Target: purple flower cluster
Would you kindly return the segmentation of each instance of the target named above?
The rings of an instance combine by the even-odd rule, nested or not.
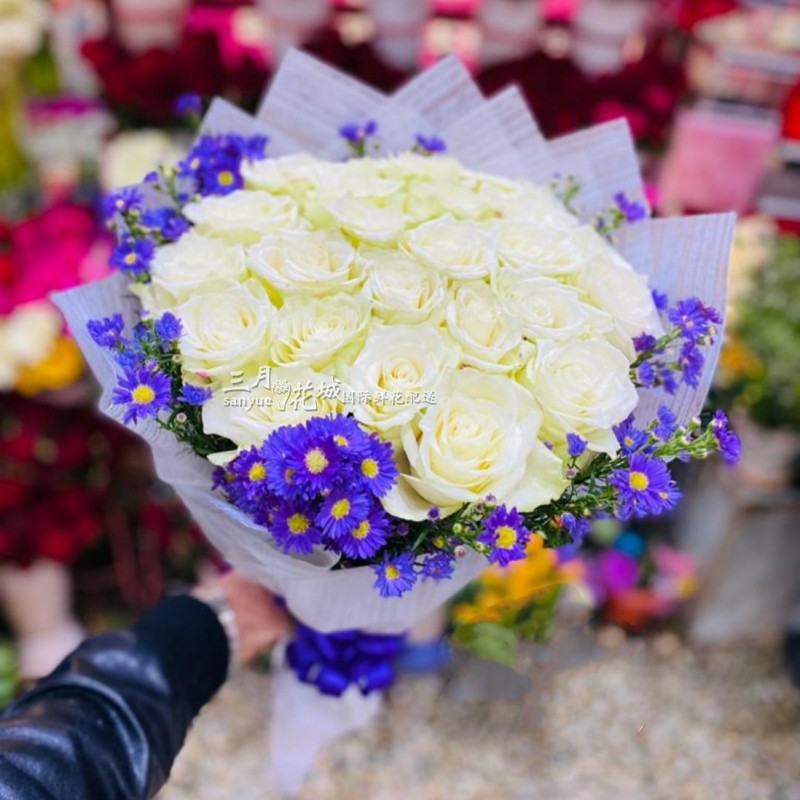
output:
[[[634,517],[642,517],[659,514],[674,507],[682,495],[672,479],[666,462],[642,453],[634,453],[630,458],[626,467],[614,470],[609,481],[611,486],[616,490],[616,514],[622,521]]]
[[[391,522],[378,500],[392,487],[397,474],[390,445],[367,433],[350,417],[338,415],[329,417],[315,417],[302,424],[278,428],[261,445],[242,452],[217,475],[217,483],[223,486],[230,501],[268,528],[283,552],[309,553],[316,544],[353,559],[369,559],[386,544],[391,532]]]
[[[620,191],[613,196],[614,203],[622,216],[628,222],[633,223],[647,218],[648,214],[647,208],[644,204],[637,201],[630,200],[624,192]]]
[[[496,563],[502,566],[506,566],[511,562],[525,557],[525,549],[531,534],[527,529],[523,518],[516,508],[508,509],[503,505],[499,505],[490,512],[483,522],[483,528],[477,537],[477,541],[490,547],[488,558],[491,563]]]
[[[177,172],[178,178],[189,179],[194,183],[196,193],[202,196],[213,195],[226,195],[243,187],[241,165],[244,160],[259,160],[264,158],[267,138],[259,135],[249,137],[219,134],[201,136],[183,160],[178,165]]]
[[[415,138],[415,149],[425,154],[445,153],[447,149],[446,142],[438,136],[430,135],[417,134]]]
[[[645,355],[636,366],[636,379],[639,385],[648,388],[661,387],[669,394],[675,394],[679,385],[676,373],[680,376],[680,381],[689,387],[696,388],[703,370],[705,359],[701,348],[712,343],[722,320],[717,311],[696,298],[681,300],[672,308],[668,308],[666,295],[653,292],[654,302],[659,310],[664,311],[675,335],[669,337],[669,341],[658,340],[650,334],[642,334],[632,340],[637,353]]]
[[[362,146],[367,139],[375,135],[378,127],[376,121],[369,120],[362,124],[354,123],[346,123],[339,128],[339,135],[347,141],[351,146]]]

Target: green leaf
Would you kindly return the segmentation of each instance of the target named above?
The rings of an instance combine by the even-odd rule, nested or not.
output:
[[[516,663],[518,639],[514,631],[502,625],[489,622],[479,622],[458,627],[453,633],[452,640],[461,647],[479,658],[494,661],[508,666],[512,666]]]

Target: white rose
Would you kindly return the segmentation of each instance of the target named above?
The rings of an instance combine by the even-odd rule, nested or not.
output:
[[[451,277],[466,280],[486,277],[496,264],[495,241],[482,227],[471,222],[456,220],[450,214],[428,222],[409,232],[406,239],[406,248],[410,255],[426,265]]]
[[[404,208],[411,221],[415,223],[420,223],[448,213],[459,219],[473,219],[492,216],[491,206],[481,194],[459,183],[448,182],[415,181],[408,185]]]
[[[216,434],[232,440],[240,449],[261,445],[265,438],[278,427],[302,423],[311,417],[339,413],[343,408],[341,386],[334,379],[303,367],[269,368],[264,375],[252,369],[234,383],[225,382],[202,407],[203,430],[209,434]]]
[[[463,172],[463,168],[457,160],[451,157],[442,155],[431,157],[407,151],[384,160],[380,162],[382,174],[390,178],[402,179],[409,182],[422,180],[437,183],[456,181]]]
[[[359,347],[369,316],[369,308],[363,297],[344,294],[335,294],[322,297],[304,297],[296,296],[288,298],[277,315],[270,355],[271,362],[277,366],[304,365],[314,369],[328,371],[334,361],[343,356],[342,350]]]
[[[368,242],[391,242],[405,229],[405,216],[399,208],[387,205],[379,205],[374,199],[358,197],[354,195],[342,195],[333,200],[322,202],[323,207],[336,225],[356,238]]]
[[[183,331],[179,344],[185,371],[191,375],[218,380],[229,378],[231,372],[241,370],[248,366],[265,364],[270,338],[270,328],[275,311],[262,286],[252,278],[243,283],[220,283],[210,290],[196,294],[173,310],[182,323]]]
[[[390,178],[385,176],[384,161],[370,158],[350,159],[342,165],[337,165],[340,171],[335,175],[333,181],[326,181],[324,185],[318,187],[318,191],[327,191],[330,195],[330,199],[337,195],[349,195],[376,200],[386,200],[392,198],[402,188],[403,182],[397,178]]]
[[[16,307],[4,321],[4,353],[23,365],[34,365],[43,360],[50,352],[63,324],[60,312],[46,301],[35,301]]]
[[[161,130],[139,130],[119,133],[105,145],[100,162],[99,178],[102,189],[107,193],[122,187],[141,183],[142,176],[162,165],[172,165],[180,159],[182,151],[173,139]]]
[[[577,290],[562,284],[554,279],[510,269],[499,270],[493,283],[501,304],[507,313],[515,317],[522,327],[523,335],[534,341],[541,339],[565,340],[603,334],[613,329],[613,322],[607,314],[583,302]]]
[[[354,392],[368,396],[368,402],[358,402],[354,410],[355,417],[370,427],[383,432],[392,430],[414,418],[422,408],[435,401],[436,389],[446,371],[456,367],[459,357],[458,349],[442,330],[428,323],[413,325],[385,325],[371,328],[365,345],[345,375],[347,382]]]
[[[359,253],[367,279],[364,286],[364,294],[371,304],[373,313],[387,323],[404,324],[415,324],[431,318],[436,323],[442,318],[446,295],[446,279],[439,273],[421,266],[401,252],[393,250],[361,249]]]
[[[316,185],[325,167],[325,163],[305,153],[280,157],[255,160],[244,159],[241,166],[241,174],[246,188],[252,190],[261,190],[277,194],[288,194],[297,199]]]
[[[206,287],[221,280],[242,282],[248,275],[244,249],[240,245],[200,235],[191,230],[175,242],[158,248],[151,264],[151,304],[147,306],[152,312],[182,303]]]
[[[625,351],[630,359],[634,359],[635,353],[631,339],[643,333],[648,333],[658,337],[664,332],[646,277],[637,273],[618,255],[609,253],[595,258],[585,265],[576,276],[575,285],[584,292],[588,301],[611,316],[615,326],[615,333],[610,337],[614,344]]]
[[[564,442],[567,433],[577,433],[589,442],[589,449],[614,455],[619,448],[612,427],[626,418],[638,404],[638,395],[629,375],[629,362],[623,353],[605,340],[576,340],[563,343],[542,340],[537,349],[537,356],[526,368],[521,379],[534,395],[544,411],[543,430],[556,442]]]
[[[481,176],[480,192],[493,210],[496,216],[508,221],[522,221],[540,228],[567,230],[579,226],[579,220],[565,208],[563,204],[548,188],[534,185],[523,181],[509,181],[491,176]]]
[[[534,222],[510,221],[496,224],[493,231],[497,242],[497,255],[500,263],[516,269],[543,275],[568,275],[577,271],[585,262],[586,258],[573,230],[561,230],[550,227],[540,227]]]
[[[510,372],[522,367],[520,346],[522,342],[522,329],[516,318],[504,310],[490,286],[479,280],[460,285],[456,290],[453,299],[447,304],[446,323],[449,334],[462,346],[464,363],[489,372]]]
[[[263,279],[281,296],[296,294],[322,295],[355,289],[361,283],[360,265],[356,258],[356,252],[343,236],[330,232],[288,231],[267,236],[248,249],[248,261],[254,273]]]
[[[208,196],[184,207],[184,214],[195,226],[195,230],[199,233],[247,245],[257,243],[264,235],[300,226],[298,207],[292,198],[259,191],[238,190],[224,196]]]
[[[423,519],[430,506],[439,506],[444,514],[451,513],[463,504],[478,501],[491,494],[500,502],[528,512],[558,496],[566,486],[561,460],[546,448],[537,437],[541,420],[541,412],[531,394],[517,383],[503,376],[485,374],[477,370],[465,369],[450,373],[441,386],[438,404],[428,409],[418,424],[410,423],[402,429],[402,444],[407,467],[383,503],[388,512],[404,519]]]

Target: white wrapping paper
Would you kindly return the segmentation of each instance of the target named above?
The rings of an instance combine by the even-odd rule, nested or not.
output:
[[[462,65],[454,58],[443,60],[388,98],[303,54],[290,51],[254,119],[223,101],[215,101],[204,123],[204,132],[262,132],[269,136],[268,154],[274,156],[304,150],[330,159],[342,158],[347,152],[336,131],[344,123],[377,119],[383,153],[408,149],[416,133],[437,134],[446,140],[449,152],[471,168],[545,182],[556,172],[575,174],[582,187],[576,200],[586,221],[610,204],[614,193],[624,190],[630,199],[642,200],[643,192],[632,142],[624,122],[611,123],[546,144],[516,89],[509,89],[486,102]],[[383,634],[405,631],[467,583],[487,565],[483,557],[471,552],[458,561],[452,580],[420,582],[402,598],[381,598],[373,587],[374,574],[368,566],[332,572],[335,556],[321,549],[308,556],[286,555],[274,546],[267,532],[210,490],[212,467],[149,419],[133,427],[152,447],[159,476],[174,487],[214,546],[237,569],[285,598],[291,613],[307,625],[324,632],[356,628]],[[650,275],[651,285],[669,292],[671,299],[696,295],[720,310],[725,308],[725,272],[732,231],[732,214],[638,223],[622,234],[620,248],[640,272]],[[277,682],[271,753],[276,776],[285,791],[296,790],[317,749],[332,737],[370,718],[377,699],[352,692],[344,703],[337,704],[283,675]],[[109,353],[95,346],[86,332],[86,321],[122,311],[127,320],[135,319],[139,303],[128,291],[122,274],[54,296],[103,389],[100,409],[119,421],[123,410],[109,402],[117,371]],[[716,358],[713,352],[702,385],[695,391],[685,390],[677,397],[676,410],[681,421],[700,411]],[[313,738],[298,732],[299,719],[318,721]],[[654,411],[653,398],[643,397],[643,410]]]

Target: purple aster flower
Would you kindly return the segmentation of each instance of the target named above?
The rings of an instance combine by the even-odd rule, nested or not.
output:
[[[117,348],[125,345],[126,341],[122,336],[125,325],[122,315],[117,313],[112,316],[96,320],[90,320],[87,324],[87,329],[91,337],[95,343],[102,347],[109,348]]]
[[[335,547],[351,558],[370,558],[384,546],[388,537],[388,520],[380,505],[374,504],[368,515],[344,533],[336,537]]]
[[[369,438],[369,451],[358,461],[358,479],[364,487],[368,489],[375,497],[382,497],[389,491],[394,484],[397,476],[397,468],[394,462],[393,449],[390,443],[382,441],[374,435]]]
[[[702,353],[698,347],[691,341],[686,341],[679,356],[678,361],[681,371],[681,376],[684,383],[693,388],[697,388],[699,384],[699,380],[704,364],[704,358]]]
[[[373,135],[377,132],[377,123],[373,120],[369,120],[362,125],[355,123],[348,123],[340,127],[338,132],[340,136],[352,144],[357,145],[362,144],[365,139]]]
[[[614,202],[619,210],[628,222],[636,222],[645,219],[648,215],[646,207],[641,203],[637,201],[633,201],[628,198],[624,192],[618,192],[613,197]]]
[[[633,339],[634,348],[637,353],[641,353],[649,350],[655,347],[657,340],[652,334],[643,333]]]
[[[190,229],[190,222],[176,209],[162,207],[145,211],[142,215],[141,221],[144,226],[159,233],[166,241],[173,241],[178,239]]]
[[[452,553],[442,551],[438,551],[427,555],[422,564],[420,572],[424,580],[430,579],[438,581],[448,579],[452,576],[454,569],[454,557]]]
[[[739,459],[741,454],[741,443],[738,436],[730,429],[727,417],[721,410],[717,410],[714,414],[711,424],[712,433],[718,445],[720,453],[726,463],[731,465],[736,463]]]
[[[617,491],[617,514],[622,519],[659,514],[674,507],[681,494],[672,478],[665,462],[637,453],[631,457],[627,468],[614,470],[609,482]]]
[[[658,370],[658,378],[661,383],[661,388],[668,394],[673,395],[677,391],[678,383],[674,372],[671,367],[663,367]]]
[[[284,552],[307,553],[312,552],[314,545],[321,541],[321,533],[314,523],[314,514],[311,508],[306,503],[295,501],[284,501],[272,515],[270,530],[277,543]]]
[[[678,428],[676,417],[668,407],[662,404],[658,407],[657,414],[657,421],[652,429],[655,436],[661,441],[665,441],[671,438]]]
[[[376,575],[375,586],[383,597],[399,597],[415,585],[417,577],[414,567],[413,556],[409,553],[402,553],[394,556],[386,554],[382,563],[371,566]]]
[[[110,265],[126,273],[133,275],[139,275],[147,272],[155,251],[155,245],[152,240],[141,238],[136,239],[130,238],[125,238],[115,246],[110,257]]]
[[[244,137],[240,145],[240,152],[242,157],[251,160],[260,160],[265,158],[265,153],[268,142],[268,138],[263,135],[255,135],[248,137]]]
[[[198,118],[202,113],[202,99],[199,94],[193,93],[183,93],[177,97],[173,105],[173,110],[177,118]]]
[[[288,441],[286,465],[292,472],[290,473],[292,481],[300,491],[319,492],[329,488],[334,485],[339,465],[338,455],[336,445],[330,440],[317,435],[310,437],[305,426],[298,425],[290,428],[292,436]]]
[[[172,312],[166,312],[154,322],[154,333],[162,340],[168,342],[173,342],[178,340],[182,333],[182,326],[180,321]]]
[[[662,312],[667,310],[668,304],[668,295],[655,289],[651,289],[651,294],[654,304],[658,310]]]
[[[281,498],[294,498],[299,492],[300,488],[294,478],[296,470],[289,465],[289,454],[296,445],[298,437],[304,436],[303,426],[284,426],[273,431],[267,438],[260,449],[267,465],[269,489]]]
[[[716,310],[703,304],[698,298],[689,298],[678,302],[668,313],[670,323],[680,328],[682,336],[688,341],[697,342],[706,337],[713,337],[716,331],[716,326],[721,324],[721,318]]]
[[[143,201],[142,195],[139,189],[135,186],[128,186],[119,189],[106,195],[101,202],[101,210],[104,221],[108,222],[118,214],[125,214],[137,210]]]
[[[503,505],[499,505],[484,519],[482,532],[476,537],[478,541],[492,548],[488,555],[490,563],[497,563],[504,567],[511,562],[525,557],[525,548],[530,536],[529,531],[525,528],[524,519],[515,507],[509,510]]]
[[[445,152],[447,148],[444,140],[434,135],[427,136],[422,134],[416,134],[416,140],[417,146],[428,153],[441,153]]]
[[[155,371],[143,367],[138,369],[127,369],[120,378],[112,394],[112,403],[120,405],[128,405],[123,417],[124,423],[137,422],[140,418],[153,417],[171,401],[171,387],[169,378],[161,372]]]
[[[259,448],[252,447],[239,453],[228,465],[228,469],[234,476],[227,488],[230,499],[241,509],[251,513],[261,510],[261,505],[268,490],[269,486],[267,467],[263,454]]]
[[[580,456],[585,452],[588,442],[577,434],[575,433],[567,433],[566,437],[568,453],[572,458],[576,458]]]
[[[177,400],[192,405],[201,405],[211,398],[212,393],[211,389],[190,384],[185,383],[182,388]]]
[[[370,436],[358,423],[354,418],[341,414],[324,417],[313,417],[305,423],[309,436],[328,439],[336,446],[337,451],[343,458],[356,460],[370,451]]]
[[[620,445],[620,448],[623,454],[630,454],[635,452],[646,446],[649,441],[649,436],[647,432],[638,429],[634,427],[634,419],[632,415],[621,423],[612,428]]]
[[[335,539],[349,532],[367,517],[371,504],[370,499],[366,496],[357,492],[348,492],[340,490],[330,493],[325,499],[315,521],[325,535]]]
[[[653,365],[646,361],[645,361],[636,368],[636,381],[639,386],[647,388],[651,388],[657,385],[657,373]]]
[[[591,528],[589,519],[585,517],[577,517],[573,514],[569,512],[565,512],[561,517],[561,523],[565,530],[570,534],[573,544],[580,545]]]

